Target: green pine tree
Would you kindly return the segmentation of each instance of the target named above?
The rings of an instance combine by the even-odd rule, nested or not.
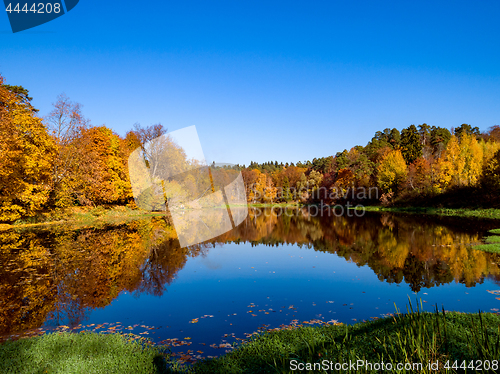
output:
[[[420,135],[415,125],[412,125],[407,128],[403,129],[401,133],[401,148],[403,157],[406,163],[409,164],[413,163],[416,159],[422,156],[422,150],[423,146],[420,140]]]

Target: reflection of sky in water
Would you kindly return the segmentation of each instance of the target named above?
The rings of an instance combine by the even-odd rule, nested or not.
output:
[[[376,274],[367,266],[361,267],[338,256],[292,245],[275,247],[245,244],[228,244],[210,249],[206,257],[189,258],[185,266],[178,273],[176,279],[162,296],[122,294],[106,308],[93,311],[87,323],[100,323],[106,321],[119,321],[124,325],[143,324],[160,328],[147,336],[157,341],[167,338],[189,339],[192,344],[188,347],[181,347],[177,350],[200,349],[208,355],[222,354],[224,350],[209,349],[209,344],[235,341],[223,335],[234,333],[236,337],[244,338],[246,333],[252,333],[265,324],[272,328],[291,323],[295,319],[302,321],[317,319],[327,321],[334,319],[344,323],[350,323],[395,312],[395,305],[405,312],[409,295],[414,303],[415,298],[423,298],[425,310],[432,311],[435,304],[446,309],[468,312],[487,311],[500,307],[500,302],[485,290],[500,288],[489,280],[470,288],[453,282],[445,285],[423,289],[416,295],[405,282],[397,284],[379,280]],[[199,317],[197,324],[188,322]],[[213,317],[199,318],[207,314]]]

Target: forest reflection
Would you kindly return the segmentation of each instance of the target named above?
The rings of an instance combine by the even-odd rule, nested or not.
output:
[[[180,248],[175,232],[166,219],[159,217],[138,221],[112,228],[51,231],[0,231],[0,337],[40,327],[45,323],[55,326],[64,323],[75,326],[85,319],[90,310],[107,306],[123,291],[161,296],[168,288],[190,257],[204,256],[214,246],[228,243],[275,246],[290,244],[336,255],[360,266],[369,266],[381,281],[407,283],[413,291],[453,282],[461,283],[470,287],[482,282],[487,277],[500,284],[500,256],[475,250],[471,247],[471,243],[479,242],[488,225],[472,221],[442,220],[416,216],[398,216],[387,214],[370,214],[363,217],[326,215],[312,215],[308,209],[266,209],[250,208],[247,219],[238,227],[206,243],[185,248]]]
[[[473,249],[473,244],[480,243],[483,233],[496,225],[475,220],[471,221],[411,215],[401,216],[390,214],[368,213],[362,217],[358,217],[353,214],[340,216],[333,213],[311,214],[309,209],[304,208],[300,210],[270,209],[250,209],[248,219],[234,230],[218,238],[218,242],[249,242],[253,245],[261,244],[275,246],[286,244],[293,244],[336,255],[361,266],[369,266],[378,276],[381,281],[409,284],[411,289],[417,293],[422,287],[428,288],[454,281],[470,287],[483,282],[485,276],[500,282],[500,255],[487,253]]]

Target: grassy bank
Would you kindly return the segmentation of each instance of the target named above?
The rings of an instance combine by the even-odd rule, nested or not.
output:
[[[82,332],[80,333],[54,333],[32,338],[23,339],[16,341],[8,341],[0,345],[0,373],[121,373],[152,373],[165,372],[164,358],[161,349],[145,343],[137,339],[129,341],[128,336],[117,334],[102,334]]]
[[[459,360],[458,366],[464,360],[490,360],[490,367],[500,356],[500,316],[495,314],[465,314],[450,312],[423,313],[411,310],[406,314],[398,314],[394,317],[349,325],[323,325],[319,327],[302,327],[267,331],[240,345],[237,349],[218,358],[199,362],[183,368],[165,354],[165,349],[134,340],[129,341],[126,335],[106,335],[91,333],[57,333],[16,341],[8,341],[0,346],[0,372],[33,373],[160,373],[166,372],[185,373],[288,373],[292,367],[308,363],[312,365],[310,369],[316,369],[325,362],[342,363],[360,360],[371,363],[409,363],[414,364],[425,363],[421,371],[416,365],[398,372],[455,372],[445,370],[443,366],[447,361]],[[425,366],[429,362],[439,362],[440,371],[431,370]],[[346,370],[342,372],[376,372],[357,366],[355,370]],[[323,370],[308,370],[306,365],[302,372],[331,372]]]
[[[483,209],[453,208],[440,208],[418,207],[393,207],[371,206],[367,206],[363,208],[359,207],[355,209],[364,209],[368,211],[385,212],[402,213],[425,214],[467,218],[494,219],[500,219],[500,209],[488,208],[490,209]]]
[[[327,325],[319,327],[303,327],[296,329],[267,332],[244,344],[234,351],[216,359],[195,364],[191,371],[195,373],[290,373],[292,368],[300,368],[300,364],[312,364],[309,368],[304,365],[302,372],[320,373],[327,372],[341,372],[325,370],[322,366],[324,362],[345,363],[359,360],[372,363],[392,363],[395,367],[397,363],[426,363],[440,361],[441,367],[440,371],[428,370],[425,366],[421,369],[413,366],[407,370],[398,371],[407,373],[422,372],[447,372],[443,367],[447,360],[492,360],[500,358],[500,316],[492,314],[424,313],[416,312],[407,315],[350,325]],[[353,370],[341,370],[350,373],[380,372],[377,370],[369,370],[365,367],[357,367]]]
[[[476,249],[492,253],[499,253],[500,255],[500,229],[494,229],[489,231],[489,235],[490,233],[492,235],[485,238],[485,244],[477,245],[473,247]]]
[[[133,209],[123,206],[116,206],[107,208],[99,206],[94,208],[88,207],[75,207],[57,211],[42,214],[32,217],[18,220],[12,224],[0,224],[0,230],[8,230],[16,228],[42,228],[46,227],[59,226],[71,228],[90,227],[98,227],[104,225],[118,225],[139,219],[155,216],[164,216],[164,212],[150,212],[138,209]]]
[[[248,207],[270,208],[277,207],[298,207],[302,205],[303,204],[297,203],[248,203]]]
[[[492,208],[446,208],[424,207],[396,207],[374,206],[365,206],[355,207],[351,205],[350,209],[364,210],[370,212],[383,212],[398,213],[421,214],[435,215],[466,218],[491,219],[500,219],[500,209]],[[307,204],[301,204],[297,203],[291,204],[290,203],[264,204],[248,204],[249,207],[271,208],[274,207],[300,207],[307,206]]]

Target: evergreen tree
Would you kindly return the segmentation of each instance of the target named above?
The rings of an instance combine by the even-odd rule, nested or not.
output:
[[[422,145],[425,146],[429,145],[430,141],[430,133],[431,127],[425,123],[422,123],[424,124],[419,125],[419,129],[418,131],[420,136],[420,140]]]
[[[397,149],[399,148],[401,139],[401,135],[399,131],[395,128],[394,128],[390,131],[389,138],[389,144],[391,144],[392,148]]]
[[[336,167],[337,171],[341,169],[347,168],[349,165],[348,152],[345,148],[345,150],[341,152],[337,152],[335,159]]]
[[[475,135],[476,137],[480,136],[480,132],[478,127],[472,127],[471,125],[467,124],[462,124],[461,126],[456,128],[454,132],[454,136],[455,135],[460,139],[464,133],[468,135]]]
[[[407,164],[411,164],[418,158],[422,156],[422,149],[423,147],[420,141],[420,136],[415,125],[412,125],[402,131],[401,136],[401,143],[402,153],[403,157]]]
[[[431,134],[430,142],[433,149],[434,154],[439,158],[446,147],[451,138],[451,132],[445,128],[432,126],[430,134]]]

